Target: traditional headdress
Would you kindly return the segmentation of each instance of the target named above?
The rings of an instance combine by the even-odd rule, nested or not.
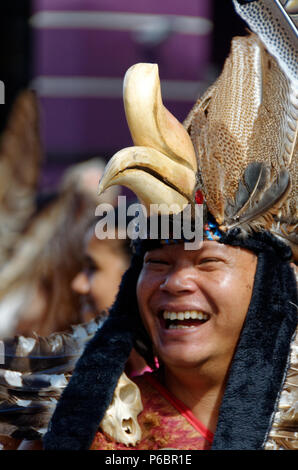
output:
[[[135,192],[143,204],[158,203],[177,204],[181,211],[186,203],[196,204],[196,197],[206,205],[207,222],[212,219],[214,226],[208,226],[206,232],[213,233],[213,227],[220,235],[220,242],[245,247],[257,253],[258,263],[251,303],[230,370],[212,449],[232,449],[291,448],[297,446],[297,412],[289,405],[296,398],[292,378],[297,376],[297,346],[294,341],[297,318],[297,292],[295,276],[288,262],[297,258],[297,132],[297,33],[294,23],[277,0],[234,0],[235,8],[254,31],[247,37],[233,39],[231,52],[218,79],[195,105],[183,127],[162,104],[157,64],[137,64],[129,69],[124,79],[124,99],[126,116],[135,146],[120,151],[110,160],[100,184],[100,191],[114,184],[126,185]],[[150,341],[140,321],[134,291],[142,263],[142,245],[137,249],[131,266],[124,276],[118,296],[107,321],[87,346],[59,403],[44,440],[46,449],[79,449],[88,448],[111,400],[118,380],[133,344],[151,361]]]

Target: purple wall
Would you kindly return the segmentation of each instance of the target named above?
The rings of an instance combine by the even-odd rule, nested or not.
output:
[[[210,6],[213,2],[209,0],[186,0],[182,2],[181,0],[95,0],[35,0],[33,4],[33,11],[67,11],[105,11],[128,12],[134,12],[166,14],[171,14],[197,16],[210,17]]]
[[[179,99],[175,99],[175,92],[171,93],[169,99],[164,100],[167,107],[180,119],[184,118],[202,87],[210,57],[210,52],[212,28],[206,22],[202,22],[202,31],[199,35],[192,22],[188,29],[188,22],[197,18],[212,19],[211,0],[184,1],[176,0],[137,0],[34,0],[32,22],[34,38],[34,84],[41,99],[43,123],[43,137],[47,158],[47,164],[62,166],[73,161],[76,156],[91,156],[103,154],[109,156],[117,150],[132,143],[125,120],[121,94],[122,80],[127,69],[136,62],[158,62],[163,88],[167,81],[177,80],[182,82],[179,92]],[[157,31],[156,35],[149,34],[149,45],[142,25],[149,15],[161,15],[148,24],[151,32],[160,21],[167,26]],[[198,81],[198,90],[192,93],[183,95],[184,87]],[[85,83],[84,78],[95,79],[95,92]],[[117,13],[146,14],[146,16],[137,17],[124,15],[123,20]],[[101,89],[101,82],[104,78],[108,79]],[[161,38],[157,44],[152,43],[155,39]],[[133,30],[139,25],[140,33]]]

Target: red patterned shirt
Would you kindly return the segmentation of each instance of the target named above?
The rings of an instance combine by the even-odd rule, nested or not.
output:
[[[128,447],[123,444],[114,442],[99,430],[96,434],[90,450],[153,450],[164,449],[187,450],[206,450],[210,449],[214,435],[201,423],[197,419],[186,405],[176,398],[162,386],[152,374],[147,373],[142,376],[133,379],[140,389],[144,408],[137,418],[142,431],[142,440],[133,447]]]

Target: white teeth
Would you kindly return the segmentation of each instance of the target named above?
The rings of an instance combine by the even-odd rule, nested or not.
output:
[[[169,324],[169,329],[185,329],[194,328],[196,327],[192,325],[192,326],[181,325],[171,324],[170,326]]]
[[[204,320],[208,320],[209,316],[209,315],[203,313],[203,312],[193,310],[195,311],[175,312],[163,311],[163,318],[166,320],[177,320],[193,319]]]

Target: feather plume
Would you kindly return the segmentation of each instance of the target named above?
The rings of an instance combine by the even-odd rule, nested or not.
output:
[[[294,23],[290,20],[281,6],[276,6],[277,1],[272,2],[272,9],[266,0],[250,2],[234,1],[236,9],[258,35],[252,33],[247,37],[237,37],[233,39],[230,54],[218,79],[196,104],[184,124],[191,136],[197,155],[201,186],[210,211],[224,232],[238,226],[245,232],[256,230],[271,230],[290,244],[295,252],[296,235],[294,236],[298,222],[297,199],[297,138],[298,122],[297,69],[297,33]],[[267,23],[274,16],[274,23]]]
[[[54,333],[46,337],[33,336],[29,337],[18,336],[4,341],[4,364],[0,364],[0,434],[18,439],[40,439],[46,431],[51,417],[59,399],[70,378],[76,362],[81,354],[86,343],[90,340],[97,330],[103,324],[104,318],[101,314],[90,322],[73,326],[68,332]]]

